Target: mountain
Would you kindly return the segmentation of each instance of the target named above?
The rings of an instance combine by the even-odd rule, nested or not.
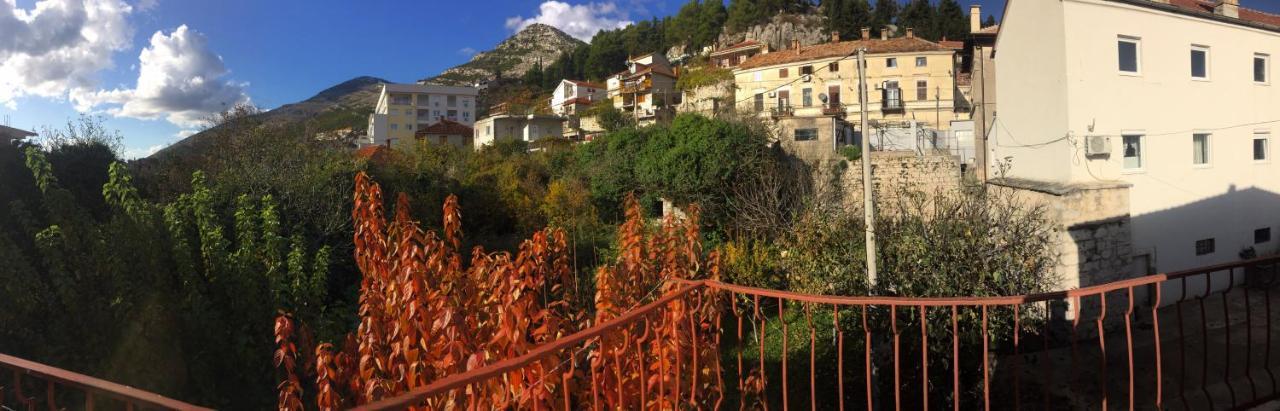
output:
[[[545,65],[552,63],[562,54],[587,44],[554,27],[539,23],[530,25],[500,43],[492,50],[478,53],[467,63],[448,69],[436,76],[421,80],[433,84],[456,85],[465,85],[488,81],[500,76],[507,78],[518,78],[531,68],[536,67],[540,62]]]

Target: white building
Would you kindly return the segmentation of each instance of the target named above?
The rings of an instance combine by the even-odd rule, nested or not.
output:
[[[441,120],[449,120],[469,126],[475,124],[476,100],[479,90],[474,87],[467,87],[413,84],[383,84],[374,112],[369,116],[367,132],[368,136],[364,144],[388,145],[412,141],[417,130],[424,128]]]
[[[1001,96],[988,141],[990,175],[998,183],[1055,198],[1072,247],[1063,247],[1064,274],[1075,273],[1080,286],[1107,280],[1105,270],[1128,271],[1127,275],[1172,271],[1236,260],[1250,247],[1260,255],[1276,251],[1275,231],[1280,224],[1280,163],[1273,159],[1274,136],[1280,133],[1280,84],[1276,84],[1272,56],[1280,56],[1280,17],[1240,7],[1237,0],[1008,0],[995,45],[996,80]]]
[[[558,116],[534,114],[524,115],[498,114],[484,118],[477,122],[474,128],[475,135],[473,144],[475,149],[501,141],[518,140],[533,142],[546,138],[558,138],[563,136],[563,126],[564,118]]]
[[[670,118],[675,111],[671,108],[682,101],[682,94],[675,86],[679,75],[662,53],[650,53],[642,56],[630,58],[626,63],[628,68],[608,78],[606,83],[608,96],[616,108],[633,114],[638,121],[643,124]]]
[[[577,115],[595,103],[606,99],[606,86],[582,81],[564,79],[553,92],[550,102],[550,108],[556,115],[567,116]]]

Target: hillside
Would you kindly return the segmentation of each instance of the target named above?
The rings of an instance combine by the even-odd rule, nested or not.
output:
[[[496,77],[517,78],[540,63],[544,65],[550,64],[563,54],[586,44],[556,28],[548,25],[537,23],[529,26],[498,44],[493,50],[476,53],[469,62],[446,70],[441,74],[421,80],[428,83],[450,85],[465,85],[488,81]]]

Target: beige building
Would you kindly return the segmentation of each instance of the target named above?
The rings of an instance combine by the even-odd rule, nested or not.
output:
[[[459,147],[471,147],[473,143],[474,133],[473,129],[467,125],[445,119],[418,129],[415,134],[416,141],[420,144],[453,145]]]
[[[1275,82],[1272,56],[1280,55],[1280,17],[1248,9],[1231,0],[1213,2],[1186,0],[1009,0],[996,39],[995,77],[1000,89],[1000,105],[987,138],[992,174],[1007,177],[1000,182],[1042,195],[1047,193],[1063,209],[1083,217],[1067,228],[1074,245],[1062,263],[1077,268],[1068,272],[1067,286],[1086,285],[1119,276],[1171,271],[1237,260],[1251,251],[1262,255],[1277,250],[1273,231],[1280,226],[1280,165],[1273,157],[1274,135],[1280,132],[1280,90]],[[1098,269],[1118,267],[1117,261],[1130,268],[1124,272],[1103,273]]]
[[[983,182],[989,177],[988,172],[989,168],[987,137],[994,121],[997,108],[995,72],[995,39],[999,29],[998,25],[987,27],[981,27],[981,6],[972,4],[970,11],[970,33],[963,52],[961,73],[968,78],[970,85],[967,98],[971,107],[971,116],[973,120],[973,138],[975,161],[974,176]]]
[[[546,138],[557,138],[563,136],[563,126],[564,118],[558,116],[534,114],[524,115],[499,114],[480,119],[475,125],[474,147],[478,149],[485,145],[491,145],[497,142],[513,140],[520,140],[528,142],[533,142]]]
[[[669,61],[660,53],[652,53],[627,60],[627,69],[612,76],[607,81],[607,97],[613,101],[614,106],[625,112],[633,113],[639,123],[644,124],[670,118],[673,112],[673,106],[681,102],[681,94],[675,87],[677,76]]]
[[[469,126],[475,122],[475,107],[478,89],[473,87],[467,87],[413,84],[383,84],[374,111],[369,117],[367,129],[368,136],[362,144],[390,145],[413,140],[417,130],[442,120],[454,121]]]
[[[768,45],[749,39],[714,51],[709,55],[713,66],[723,68],[733,68],[744,62],[748,59],[756,55],[768,52]]]
[[[833,33],[832,42],[804,47],[794,43],[791,48],[757,55],[740,64],[735,71],[737,110],[774,118],[788,131],[779,137],[785,144],[789,141],[799,145],[822,145],[821,152],[834,154],[839,145],[855,143],[850,127],[825,126],[827,119],[835,119],[837,124],[848,120],[856,130],[861,108],[858,101],[859,81],[855,55],[858,49],[866,49],[869,122],[869,130],[915,121],[919,127],[946,131],[952,119],[967,118],[967,113],[957,113],[955,79],[955,49],[915,37],[909,28],[904,37],[871,39],[868,29],[863,29],[861,39],[843,42]]]

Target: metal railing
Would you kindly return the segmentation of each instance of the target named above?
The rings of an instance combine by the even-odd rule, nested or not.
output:
[[[7,355],[0,354],[0,370],[6,370],[12,373],[0,372],[0,410],[18,409],[7,405],[19,405],[28,410],[41,409],[58,410],[67,408],[93,410],[96,406],[114,409],[113,405],[119,404],[130,410],[137,408],[150,409],[203,410],[207,409],[127,386]],[[69,406],[70,401],[81,402],[82,406]],[[7,382],[4,375],[9,373]]]
[[[712,280],[682,281],[679,288],[646,305],[543,346],[527,354],[448,377],[405,394],[364,405],[359,409],[392,409],[444,399],[462,399],[477,386],[488,383],[519,384],[505,378],[514,371],[534,366],[547,373],[543,378],[564,379],[564,385],[528,384],[518,392],[546,391],[537,395],[549,401],[517,404],[572,409],[598,409],[603,401],[625,408],[733,408],[753,403],[783,408],[951,409],[1043,407],[1099,408],[1162,408],[1176,402],[1182,408],[1238,408],[1264,403],[1280,394],[1272,355],[1271,292],[1280,258],[1271,257],[1122,280],[1059,292],[1015,296],[923,298],[813,295],[728,284]],[[684,331],[650,327],[650,322],[680,305],[715,297],[730,297],[713,320],[714,343],[700,348],[693,314]],[[587,360],[602,356],[608,364],[638,364],[675,364],[676,369],[662,371],[671,378],[641,377],[646,383],[627,383],[618,366],[617,394],[600,393],[599,370]],[[643,335],[618,349],[600,351],[602,337],[643,331]],[[654,358],[652,348],[670,344],[672,337],[692,340],[672,344],[674,358]],[[720,362],[698,368],[699,349],[714,350]],[[569,375],[591,375],[585,384],[568,384]]]

